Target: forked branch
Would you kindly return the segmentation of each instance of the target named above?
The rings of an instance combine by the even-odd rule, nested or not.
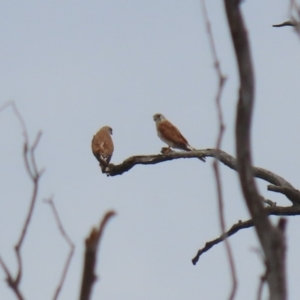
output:
[[[67,234],[63,226],[61,221],[54,203],[52,198],[43,201],[48,204],[49,204],[51,208],[56,222],[59,230],[62,236],[70,247],[70,251],[67,257],[62,273],[61,278],[56,289],[54,294],[53,299],[54,300],[58,299],[58,297],[63,286],[69,267],[72,257],[73,256],[75,247],[73,243]]]
[[[8,284],[16,295],[18,299],[23,299],[23,295],[20,291],[20,287],[19,287],[22,276],[23,266],[22,261],[21,250],[27,231],[29,225],[32,218],[34,208],[37,198],[39,183],[40,178],[43,173],[43,170],[38,170],[36,163],[35,156],[35,151],[38,145],[41,136],[41,132],[38,133],[34,142],[30,147],[28,135],[25,123],[14,102],[11,101],[6,103],[0,108],[0,112],[9,107],[13,108],[13,111],[19,122],[23,132],[24,139],[23,154],[23,158],[26,170],[33,184],[33,190],[31,196],[29,207],[25,220],[24,224],[21,230],[20,236],[17,243],[15,247],[15,251],[17,260],[17,273],[15,277],[12,274],[4,262],[2,258],[0,258],[0,263],[6,275],[6,280]]]
[[[237,162],[235,158],[224,151],[215,149],[202,149],[204,150],[199,150],[187,152],[171,152],[170,154],[142,155],[129,157],[120,164],[116,165],[110,164],[109,169],[107,175],[110,176],[122,175],[124,173],[130,170],[137,165],[152,165],[160,163],[177,159],[185,159],[209,157],[213,157],[218,159],[222,163],[226,166],[233,170],[237,170]],[[252,170],[254,177],[264,180],[274,185],[279,186],[283,186],[293,188],[293,187],[290,183],[280,176],[268,170],[262,168],[256,167],[252,167]]]

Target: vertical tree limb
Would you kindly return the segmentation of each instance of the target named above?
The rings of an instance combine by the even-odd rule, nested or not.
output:
[[[295,30],[298,35],[299,38],[300,36],[300,8],[299,4],[297,4],[296,0],[290,0],[290,6],[289,10],[290,16],[290,21],[287,22],[290,22],[291,26],[293,26]]]
[[[225,129],[221,104],[221,97],[224,86],[226,79],[225,75],[223,75],[217,53],[212,32],[211,30],[211,26],[206,9],[205,0],[201,0],[202,8],[206,24],[207,32],[214,62],[214,66],[218,77],[219,82],[215,102],[216,100],[216,104],[219,124],[219,132],[216,143],[216,156],[213,162],[213,165],[216,181],[219,212],[219,217],[222,236],[226,236],[224,238],[225,248],[229,263],[232,281],[232,288],[229,297],[230,300],[233,300],[235,296],[237,287],[237,280],[235,267],[232,253],[229,241],[227,238],[225,228],[226,228],[224,214],[224,206],[222,185],[220,173],[220,165],[219,160],[221,144],[223,136]]]
[[[285,250],[283,232],[272,226],[268,218],[254,180],[253,174],[251,154],[251,143],[250,138],[252,114],[254,98],[254,77],[249,43],[247,33],[239,7],[241,1],[237,0],[224,0],[227,16],[235,51],[238,66],[240,81],[240,87],[236,123],[236,139],[237,165],[240,181],[247,206],[252,217],[255,227],[257,233],[266,258],[266,263],[269,269],[267,276],[267,282],[269,287],[270,299],[275,300],[281,300],[286,299],[285,260]]]
[[[65,231],[61,221],[54,203],[52,198],[43,201],[48,204],[49,204],[51,208],[56,222],[59,230],[62,236],[70,247],[70,251],[68,256],[67,257],[62,273],[61,278],[56,289],[54,294],[53,299],[54,300],[58,299],[58,297],[63,286],[72,257],[73,256],[75,247],[73,243]]]
[[[41,131],[37,135],[35,140],[33,144],[29,149],[28,145],[28,141],[25,140],[24,145],[23,154],[26,170],[29,176],[33,183],[33,190],[30,203],[29,209],[18,241],[15,247],[16,254],[18,263],[18,272],[16,278],[16,284],[19,284],[22,276],[22,265],[21,252],[20,252],[29,224],[30,223],[37,198],[39,184],[39,180],[44,170],[38,171],[37,169],[34,152],[37,146],[41,136]]]
[[[97,278],[95,271],[97,258],[97,254],[99,246],[100,240],[102,237],[104,229],[108,222],[111,217],[115,215],[115,211],[108,211],[104,216],[102,220],[99,225],[99,228],[93,228],[90,233],[90,235],[86,238],[85,243],[85,253],[84,266],[82,282],[81,290],[80,295],[80,300],[89,300],[91,295],[92,288],[94,283]]]
[[[8,284],[12,289],[15,294],[19,300],[24,299],[19,287],[22,276],[23,268],[21,253],[21,248],[25,239],[28,227],[32,218],[34,208],[37,198],[40,177],[42,176],[44,170],[38,170],[35,159],[35,151],[38,144],[41,136],[41,132],[38,133],[35,140],[31,146],[29,144],[29,139],[25,123],[14,102],[10,101],[0,107],[0,112],[9,107],[11,107],[21,126],[23,133],[24,139],[23,154],[23,158],[26,170],[33,184],[33,189],[30,201],[29,209],[26,216],[24,224],[21,230],[20,236],[16,245],[15,246],[15,250],[17,261],[17,274],[15,277],[11,275],[11,273],[1,257],[0,260],[0,264],[7,276],[6,280]]]

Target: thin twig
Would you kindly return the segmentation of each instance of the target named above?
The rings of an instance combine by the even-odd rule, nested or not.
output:
[[[24,137],[25,142],[27,145],[29,140],[28,135],[26,125],[24,120],[22,116],[18,110],[16,105],[14,101],[9,101],[5,103],[0,107],[0,113],[4,110],[9,107],[11,107],[16,117],[19,122],[22,129],[22,133]]]
[[[261,300],[262,299],[262,295],[263,287],[266,282],[267,274],[267,269],[266,269],[264,274],[260,277],[259,285],[257,295],[257,300]]]
[[[291,21],[289,21],[291,25],[289,26],[293,26],[295,30],[298,35],[299,38],[300,36],[300,7],[296,2],[295,0],[290,0],[290,6],[289,10],[290,18]],[[295,15],[296,13],[296,17]],[[287,23],[286,21],[285,23]]]
[[[209,250],[214,246],[222,242],[239,231],[247,228],[253,227],[253,222],[252,220],[249,220],[245,221],[240,221],[232,226],[230,229],[219,237],[206,243],[204,247],[198,250],[198,251],[196,255],[192,260],[192,262],[195,266],[198,261],[201,255]]]
[[[32,174],[33,174],[35,178],[40,177],[44,171],[44,169],[43,169],[39,171],[38,170],[36,163],[35,157],[35,153],[34,153],[37,147],[42,135],[42,133],[43,132],[39,131],[30,149],[29,155],[30,154],[31,165],[33,170],[32,169]]]
[[[18,300],[23,300],[25,299],[22,294],[20,290],[19,289],[18,285],[16,285],[15,281],[12,276],[6,265],[3,260],[1,256],[0,257],[0,264],[2,267],[6,275],[6,281],[9,287],[11,287],[12,290],[15,294]]]
[[[9,107],[11,107],[16,117],[20,124],[22,131],[24,139],[23,154],[23,158],[26,170],[30,178],[33,183],[33,189],[30,201],[29,209],[17,243],[16,242],[15,250],[17,261],[17,274],[14,279],[11,274],[1,258],[0,263],[7,277],[7,282],[14,292],[19,299],[24,299],[19,289],[20,282],[22,277],[23,266],[22,265],[21,248],[26,235],[27,230],[32,217],[34,207],[36,202],[38,191],[39,184],[39,180],[41,176],[43,171],[38,171],[35,160],[35,155],[34,153],[40,139],[41,133],[39,132],[34,142],[30,148],[29,144],[29,140],[26,125],[21,115],[13,101],[9,101],[0,107],[0,112]]]
[[[99,246],[100,241],[103,235],[104,228],[105,228],[110,218],[116,214],[114,211],[108,211],[104,216],[100,223],[98,228],[93,228],[90,233],[90,235],[86,238],[85,243],[85,252],[84,267],[82,281],[80,296],[79,300],[90,300],[92,288],[94,283],[97,278],[95,272],[97,257],[97,253]]]
[[[17,285],[21,279],[22,273],[22,261],[20,252],[29,224],[31,220],[37,197],[39,185],[39,180],[43,172],[43,169],[39,172],[36,167],[35,156],[34,152],[40,139],[41,133],[39,132],[32,146],[28,149],[26,141],[24,144],[24,149],[23,156],[25,164],[26,169],[33,183],[33,190],[31,198],[30,203],[29,209],[18,241],[15,247],[16,254],[18,263],[18,270],[16,279]]]
[[[198,261],[199,260],[201,255],[209,250],[214,246],[222,242],[227,238],[233,235],[239,231],[243,229],[249,228],[254,226],[253,220],[251,218],[250,220],[244,221],[240,221],[235,224],[224,234],[217,238],[206,243],[204,247],[198,250],[196,256],[192,259],[192,263],[195,265]],[[300,206],[295,206],[283,207],[277,206],[273,206],[271,207],[267,207],[266,206],[265,211],[267,215],[284,216],[295,216],[300,215]]]
[[[221,147],[222,139],[224,134],[225,128],[221,104],[221,97],[226,79],[222,72],[215,45],[210,22],[206,8],[205,1],[206,0],[202,0],[202,9],[206,24],[207,32],[214,62],[215,69],[219,80],[218,88],[215,100],[217,109],[219,125],[219,133],[217,137],[216,145],[217,155],[213,162],[213,166],[216,180],[219,215],[220,224],[222,235],[226,234],[225,233],[225,228],[224,207],[222,186],[220,172],[219,161],[218,154]],[[225,248],[229,263],[232,281],[232,288],[229,297],[230,300],[233,300],[235,296],[237,287],[237,280],[235,266],[233,257],[230,245],[228,239],[225,238]]]
[[[281,27],[290,26],[294,27],[295,25],[296,24],[292,21],[286,21],[284,22],[279,24],[275,24],[271,26],[274,27],[278,27],[276,28]]]
[[[255,253],[258,255],[262,262],[265,266],[265,270],[264,274],[260,276],[258,288],[257,295],[257,300],[261,300],[262,298],[262,296],[263,288],[266,283],[268,272],[269,271],[266,260],[261,250],[256,248],[255,250],[254,248]]]
[[[63,286],[69,267],[72,257],[74,253],[74,249],[75,247],[73,243],[69,237],[64,229],[61,221],[54,203],[52,198],[43,201],[48,204],[49,204],[52,210],[53,214],[59,230],[61,234],[69,246],[70,247],[70,251],[67,257],[62,273],[61,278],[59,282],[53,297],[53,300],[59,299],[58,298],[59,294]]]

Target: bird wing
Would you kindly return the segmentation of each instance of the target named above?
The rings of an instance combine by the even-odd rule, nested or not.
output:
[[[113,153],[114,147],[112,140],[109,134],[100,130],[97,134],[93,137],[91,147],[92,145],[92,151],[93,153],[100,163],[104,161],[108,164],[111,158]]]
[[[183,148],[185,150],[186,150],[188,143],[187,141],[176,127],[170,122],[166,120],[162,122],[161,123],[158,127],[159,130],[166,140],[169,140],[176,144],[177,144]]]

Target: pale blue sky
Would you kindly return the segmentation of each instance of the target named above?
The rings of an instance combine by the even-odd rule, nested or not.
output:
[[[217,133],[217,121],[214,99],[217,88],[217,81],[199,1],[164,0],[90,1],[37,1],[1,1],[0,9],[0,105],[14,99],[26,122],[31,141],[39,129],[44,132],[37,151],[38,165],[46,169],[41,182],[38,201],[23,249],[24,275],[21,287],[28,299],[50,299],[59,279],[68,248],[58,232],[50,208],[41,201],[52,195],[66,230],[76,246],[75,253],[60,299],[77,299],[79,294],[85,238],[91,227],[98,223],[105,211],[115,209],[118,215],[109,223],[102,241],[97,269],[100,280],[93,290],[93,299],[115,300],[192,299],[226,299],[231,286],[228,264],[223,244],[216,246],[202,257],[195,267],[190,261],[200,247],[220,234],[214,178],[210,158],[205,164],[196,159],[167,162],[153,166],[137,166],[125,175],[109,178],[102,174],[90,148],[92,135],[103,125],[110,125],[114,131],[115,151],[111,162],[118,164],[131,155],[159,153],[163,143],[157,138],[152,114],[160,112],[179,127],[192,146],[201,149],[214,147]],[[300,163],[299,123],[300,49],[299,40],[290,27],[275,29],[270,25],[288,20],[288,6],[286,1],[244,1],[242,6],[250,37],[256,77],[256,98],[253,129],[253,149],[255,165],[269,169],[284,177],[298,188]],[[25,173],[22,158],[22,135],[20,127],[11,110],[7,109],[0,114],[0,253],[12,271],[16,266],[13,249],[25,217],[31,190],[31,184]],[[238,86],[235,61],[222,1],[210,0],[207,5],[222,69],[228,77],[222,99],[226,128],[222,149],[234,155],[234,120]],[[237,299],[255,299],[260,276],[263,270],[260,258],[251,250],[258,245],[252,228],[230,237],[239,279]],[[227,228],[237,221],[249,218],[238,184],[236,173],[222,166],[222,172]],[[299,235],[300,217],[290,217],[287,228],[289,299],[299,299],[300,249]],[[281,196],[266,191],[266,183],[259,182],[260,190],[265,197],[285,206],[290,203]],[[6,285],[4,273],[0,271],[0,299],[16,299]]]

